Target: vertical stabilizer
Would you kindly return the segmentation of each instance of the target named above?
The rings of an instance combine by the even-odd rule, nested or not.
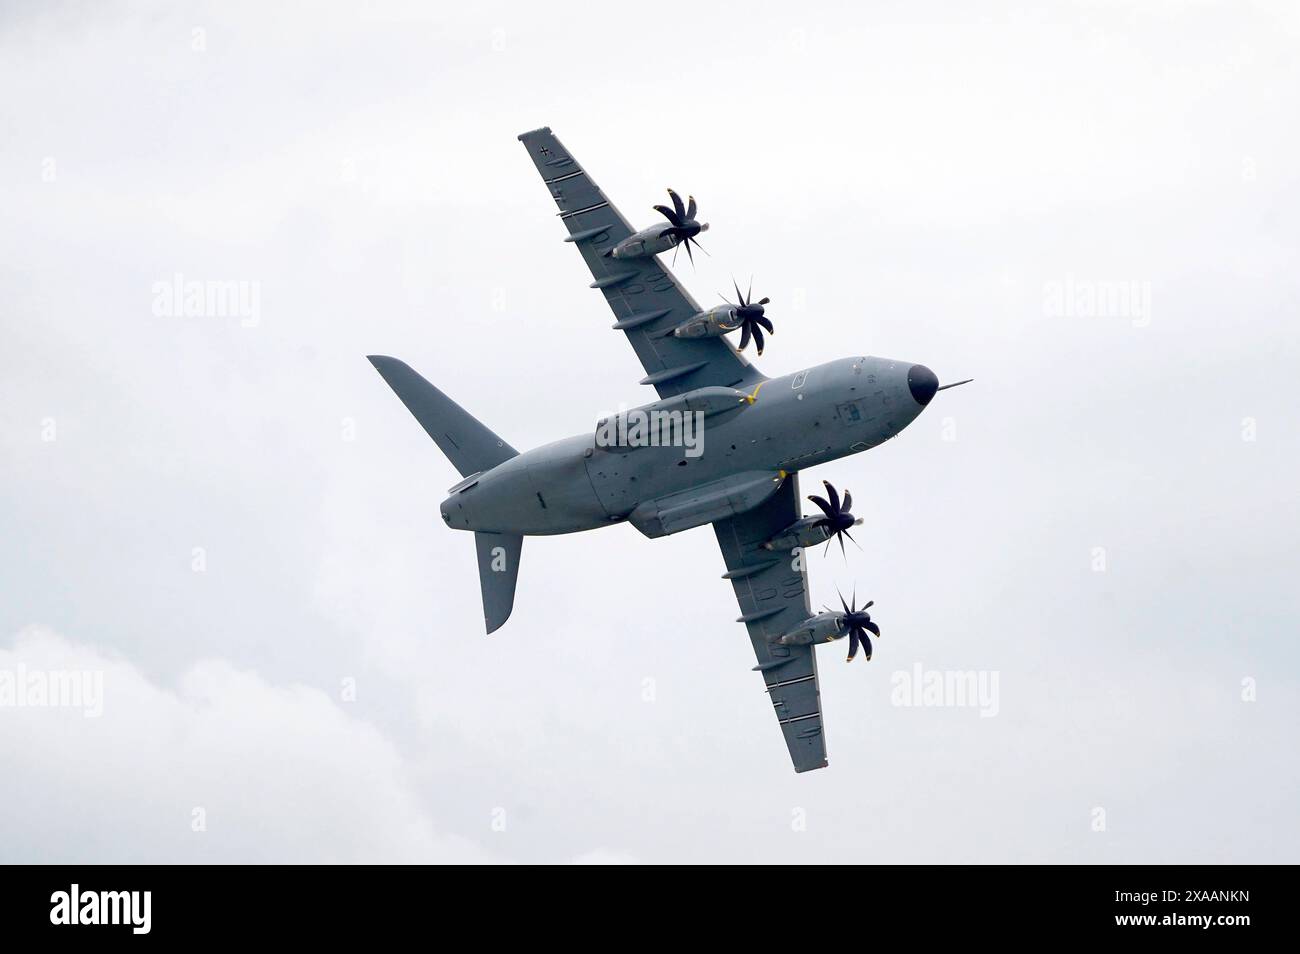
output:
[[[475,540],[486,628],[489,634],[501,627],[510,616],[513,605],[523,537],[519,535],[487,532],[475,532]]]
[[[368,359],[463,477],[486,471],[500,463],[517,455],[517,451],[402,361],[391,357],[372,355]]]

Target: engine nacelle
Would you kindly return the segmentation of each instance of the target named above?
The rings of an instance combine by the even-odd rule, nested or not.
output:
[[[810,548],[826,541],[831,534],[823,524],[820,517],[804,517],[762,545],[764,549],[786,552],[799,548]]]
[[[788,632],[772,639],[773,643],[780,645],[805,645],[833,641],[847,634],[842,622],[842,616],[831,612],[823,612],[804,621]]]
[[[621,241],[611,249],[605,252],[605,256],[620,260],[643,258],[671,250],[677,246],[681,240],[676,234],[660,235],[666,228],[659,226],[654,226],[636,233]],[[708,223],[700,225],[700,232],[707,231]]]
[[[697,314],[673,330],[672,335],[679,338],[695,338],[718,337],[739,329],[743,321],[737,317],[735,305],[722,304]]]

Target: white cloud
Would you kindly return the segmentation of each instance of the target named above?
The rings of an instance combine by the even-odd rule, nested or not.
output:
[[[85,718],[80,709],[0,708],[0,762],[6,769],[5,811],[0,816],[0,854],[5,862],[287,862],[487,862],[495,859],[469,840],[438,834],[433,817],[408,784],[400,753],[388,739],[316,688],[274,685],[220,661],[197,662],[183,674],[175,691],[159,685],[130,662],[69,641],[47,629],[34,627],[19,632],[12,648],[0,649],[0,669],[103,671],[104,704],[101,718]],[[200,810],[207,830],[194,831],[195,809]]]

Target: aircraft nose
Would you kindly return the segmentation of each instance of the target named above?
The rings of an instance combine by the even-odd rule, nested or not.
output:
[[[927,366],[917,364],[910,368],[908,374],[908,387],[915,401],[923,407],[929,403],[937,391],[939,386],[938,378]]]

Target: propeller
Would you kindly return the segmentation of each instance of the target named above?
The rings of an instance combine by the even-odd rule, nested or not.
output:
[[[774,329],[770,320],[765,317],[764,306],[771,302],[767,296],[756,302],[752,300],[752,278],[747,294],[742,294],[733,277],[733,287],[735,287],[738,303],[734,303],[722,296],[723,300],[735,308],[735,316],[741,323],[742,332],[739,350],[743,350],[748,344],[752,335],[756,345],[758,355],[762,355],[764,347],[764,339],[762,329],[766,329],[769,334],[774,334]]]
[[[688,205],[684,207],[680,196],[670,188],[668,194],[674,204],[672,208],[662,205],[654,205],[654,210],[659,212],[671,223],[670,227],[661,231],[658,237],[675,236],[680,244],[685,244],[690,259],[693,266],[692,244],[704,251],[695,237],[706,227],[695,219],[697,205],[693,196],[688,197]],[[674,253],[674,262],[676,255],[676,247]]]
[[[872,657],[872,645],[867,635],[868,631],[879,638],[880,630],[867,611],[875,602],[870,600],[861,608],[856,608],[856,593],[854,593],[851,605],[843,600],[842,594],[839,593],[844,612],[842,623],[847,630],[849,641],[849,651],[846,661],[851,662],[855,657],[860,642],[865,651],[865,657],[868,662]]]
[[[849,510],[852,502],[851,493],[846,490],[842,502],[836,489],[827,481],[823,481],[830,501],[816,495],[811,495],[807,498],[822,510],[824,516],[816,521],[816,526],[824,527],[829,533],[827,548],[830,544],[830,539],[838,538],[843,553],[845,553],[844,542],[845,536],[857,545],[855,540],[847,530],[858,522]]]

